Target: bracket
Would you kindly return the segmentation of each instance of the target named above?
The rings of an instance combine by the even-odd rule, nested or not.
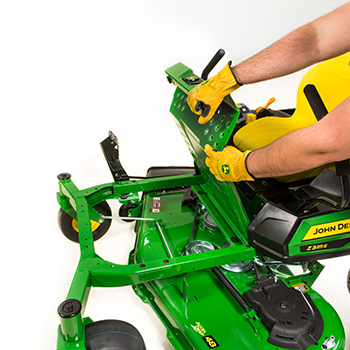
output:
[[[112,131],[109,131],[109,136],[103,141],[100,144],[109,167],[115,182],[129,180],[129,177],[121,164],[119,157],[119,143],[117,138]]]

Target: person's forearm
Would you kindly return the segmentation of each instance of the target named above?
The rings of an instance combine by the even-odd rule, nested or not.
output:
[[[232,68],[238,82],[243,85],[263,81],[290,74],[310,66],[321,61],[337,56],[350,50],[350,27],[348,23],[350,14],[350,1],[344,5],[330,13],[316,20],[297,29],[259,53],[237,65]]]
[[[284,136],[267,146],[253,151],[249,155],[246,162],[247,170],[256,178],[284,176],[301,172],[329,163],[337,161],[341,161],[350,157],[350,140],[349,136],[350,132],[350,97],[349,97],[332,110],[329,114],[318,122],[308,127],[300,129]]]
[[[311,23],[296,30],[259,53],[234,67],[233,68],[234,73],[239,83],[245,85],[279,77],[298,71],[311,65],[320,60],[320,56],[317,50],[317,45],[318,37],[317,30]]]
[[[277,177],[294,174],[315,168],[328,162],[328,159],[323,158],[323,153],[305,147],[304,135],[299,135],[304,132],[298,131],[299,132],[294,132],[279,139],[267,146],[253,151],[248,156],[246,164],[248,172],[256,178]],[[297,136],[301,136],[300,141]]]

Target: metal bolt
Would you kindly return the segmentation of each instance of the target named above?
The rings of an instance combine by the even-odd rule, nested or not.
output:
[[[67,303],[65,306],[65,311],[70,312],[71,312],[75,309],[75,305],[72,303]]]
[[[288,303],[283,302],[280,304],[281,308],[286,309],[288,305],[286,304]]]

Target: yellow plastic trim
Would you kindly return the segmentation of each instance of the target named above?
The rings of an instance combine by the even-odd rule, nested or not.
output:
[[[263,118],[258,120],[253,123],[249,123],[240,129],[234,136],[234,145],[242,151],[252,150],[266,146],[277,139],[291,132],[301,128],[309,126],[317,122],[317,121],[305,96],[303,91],[305,86],[309,84],[315,85],[329,112],[333,109],[350,95],[350,52],[319,64],[311,68],[304,76],[299,86],[297,93],[296,109],[293,115],[289,118],[269,117]]]
[[[246,117],[246,124],[248,124],[252,122],[256,121],[257,116],[255,115],[257,114],[252,113],[248,113]]]
[[[98,222],[91,220],[90,219],[91,227],[92,232],[96,231],[100,225]],[[79,233],[78,223],[77,220],[73,219],[72,222],[72,226],[75,231]]]

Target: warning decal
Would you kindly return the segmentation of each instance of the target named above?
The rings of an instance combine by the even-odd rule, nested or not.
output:
[[[152,213],[160,213],[161,209],[161,198],[159,197],[153,197],[152,200]]]
[[[344,219],[346,220],[342,220],[328,223],[324,224],[316,225],[311,226],[309,230],[307,232],[302,241],[310,240],[315,239],[333,236],[350,232],[350,219]]]

